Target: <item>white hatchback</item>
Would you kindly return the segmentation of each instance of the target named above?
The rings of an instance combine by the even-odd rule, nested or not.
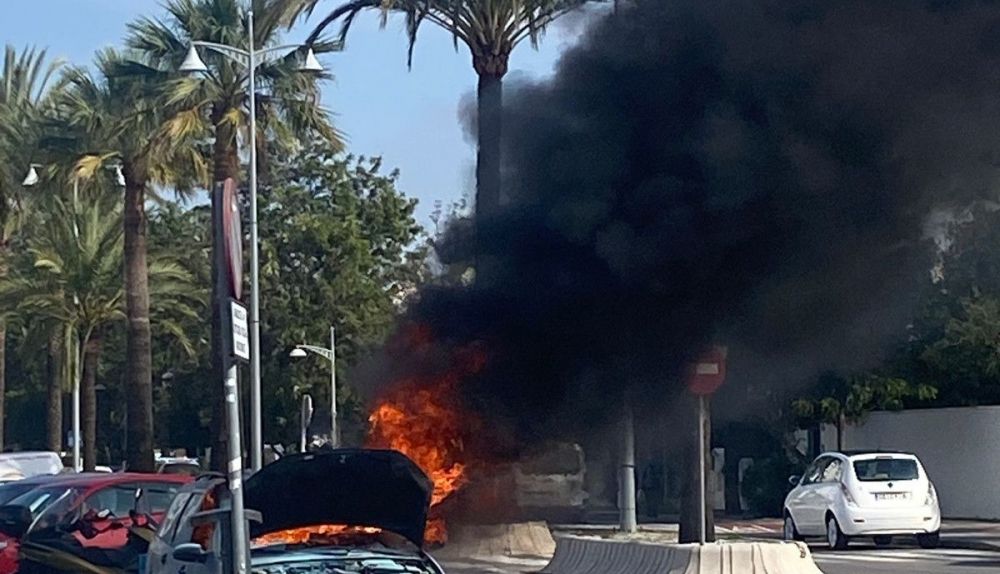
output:
[[[784,518],[784,537],[788,540],[799,540],[807,536],[824,536],[832,549],[844,549],[852,537],[873,537],[876,545],[883,546],[891,544],[893,536],[915,536],[919,545],[925,549],[938,546],[941,517],[936,491],[917,457],[906,453],[876,452],[832,452],[820,455],[808,468],[803,477],[793,476],[789,480],[795,486],[785,499]]]

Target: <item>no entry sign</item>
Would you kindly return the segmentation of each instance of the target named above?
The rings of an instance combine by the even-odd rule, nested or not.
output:
[[[713,346],[705,352],[693,363],[688,367],[686,384],[691,393],[702,396],[713,394],[723,384],[726,374],[726,366],[727,348],[722,346]]]

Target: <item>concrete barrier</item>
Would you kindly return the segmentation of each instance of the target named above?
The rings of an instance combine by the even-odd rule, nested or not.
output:
[[[807,547],[803,543],[781,542],[722,542],[703,545],[691,544],[663,545],[568,536],[558,536],[555,556],[543,570],[543,574],[822,574],[815,564]]]
[[[556,544],[545,522],[527,522],[523,523],[488,525],[456,525],[450,528],[448,544],[434,554],[446,557],[495,557],[499,556],[514,557],[551,557],[556,549]]]

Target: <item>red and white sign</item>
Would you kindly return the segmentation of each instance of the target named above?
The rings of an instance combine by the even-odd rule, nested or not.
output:
[[[697,361],[689,366],[687,370],[686,384],[690,392],[696,395],[711,395],[723,384],[726,374],[726,360],[728,349],[723,346],[713,346],[699,357]]]
[[[232,178],[227,178],[223,184],[222,207],[222,219],[224,244],[224,251],[229,272],[231,296],[239,301],[242,295],[243,277],[242,242],[241,220],[235,182]]]

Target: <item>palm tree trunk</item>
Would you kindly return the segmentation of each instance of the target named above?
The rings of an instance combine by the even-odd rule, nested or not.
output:
[[[222,346],[221,316],[218,302],[221,295],[217,289],[218,269],[215,264],[215,250],[223,248],[213,243],[212,247],[211,346],[211,372],[210,391],[213,408],[210,429],[212,441],[211,469],[225,473],[228,443],[225,422],[226,411],[223,392],[224,362]],[[215,139],[213,151],[213,165],[214,182],[219,183],[231,178],[238,181],[239,165],[236,143],[235,131],[231,125],[223,123],[224,107],[220,106],[213,109],[212,118],[215,129]],[[217,194],[212,193],[213,213]]]
[[[84,350],[81,392],[81,409],[83,452],[83,471],[94,471],[97,463],[97,410],[96,381],[101,349],[101,335],[95,332],[84,344]]]
[[[476,220],[478,224],[496,213],[501,201],[501,148],[502,126],[502,75],[490,72],[479,74],[478,87],[478,133],[476,210]]]
[[[144,192],[146,183],[127,163],[124,167],[126,181],[123,218],[125,286],[127,322],[125,383],[129,441],[125,458],[128,470],[144,472],[154,471],[152,403],[151,335],[149,313],[149,295],[147,253],[147,235]]]
[[[503,103],[502,98],[502,80],[507,71],[509,54],[494,55],[486,49],[485,55],[473,56],[473,66],[478,75],[477,112],[477,180],[475,217],[474,221],[478,246],[475,253],[476,281],[480,286],[492,284],[496,275],[494,261],[485,248],[491,218],[497,214],[502,198],[501,152]]]
[[[49,451],[62,452],[62,422],[63,375],[64,357],[62,341],[61,326],[55,326],[49,340],[48,375],[47,398],[46,405],[47,409],[46,442]]]

